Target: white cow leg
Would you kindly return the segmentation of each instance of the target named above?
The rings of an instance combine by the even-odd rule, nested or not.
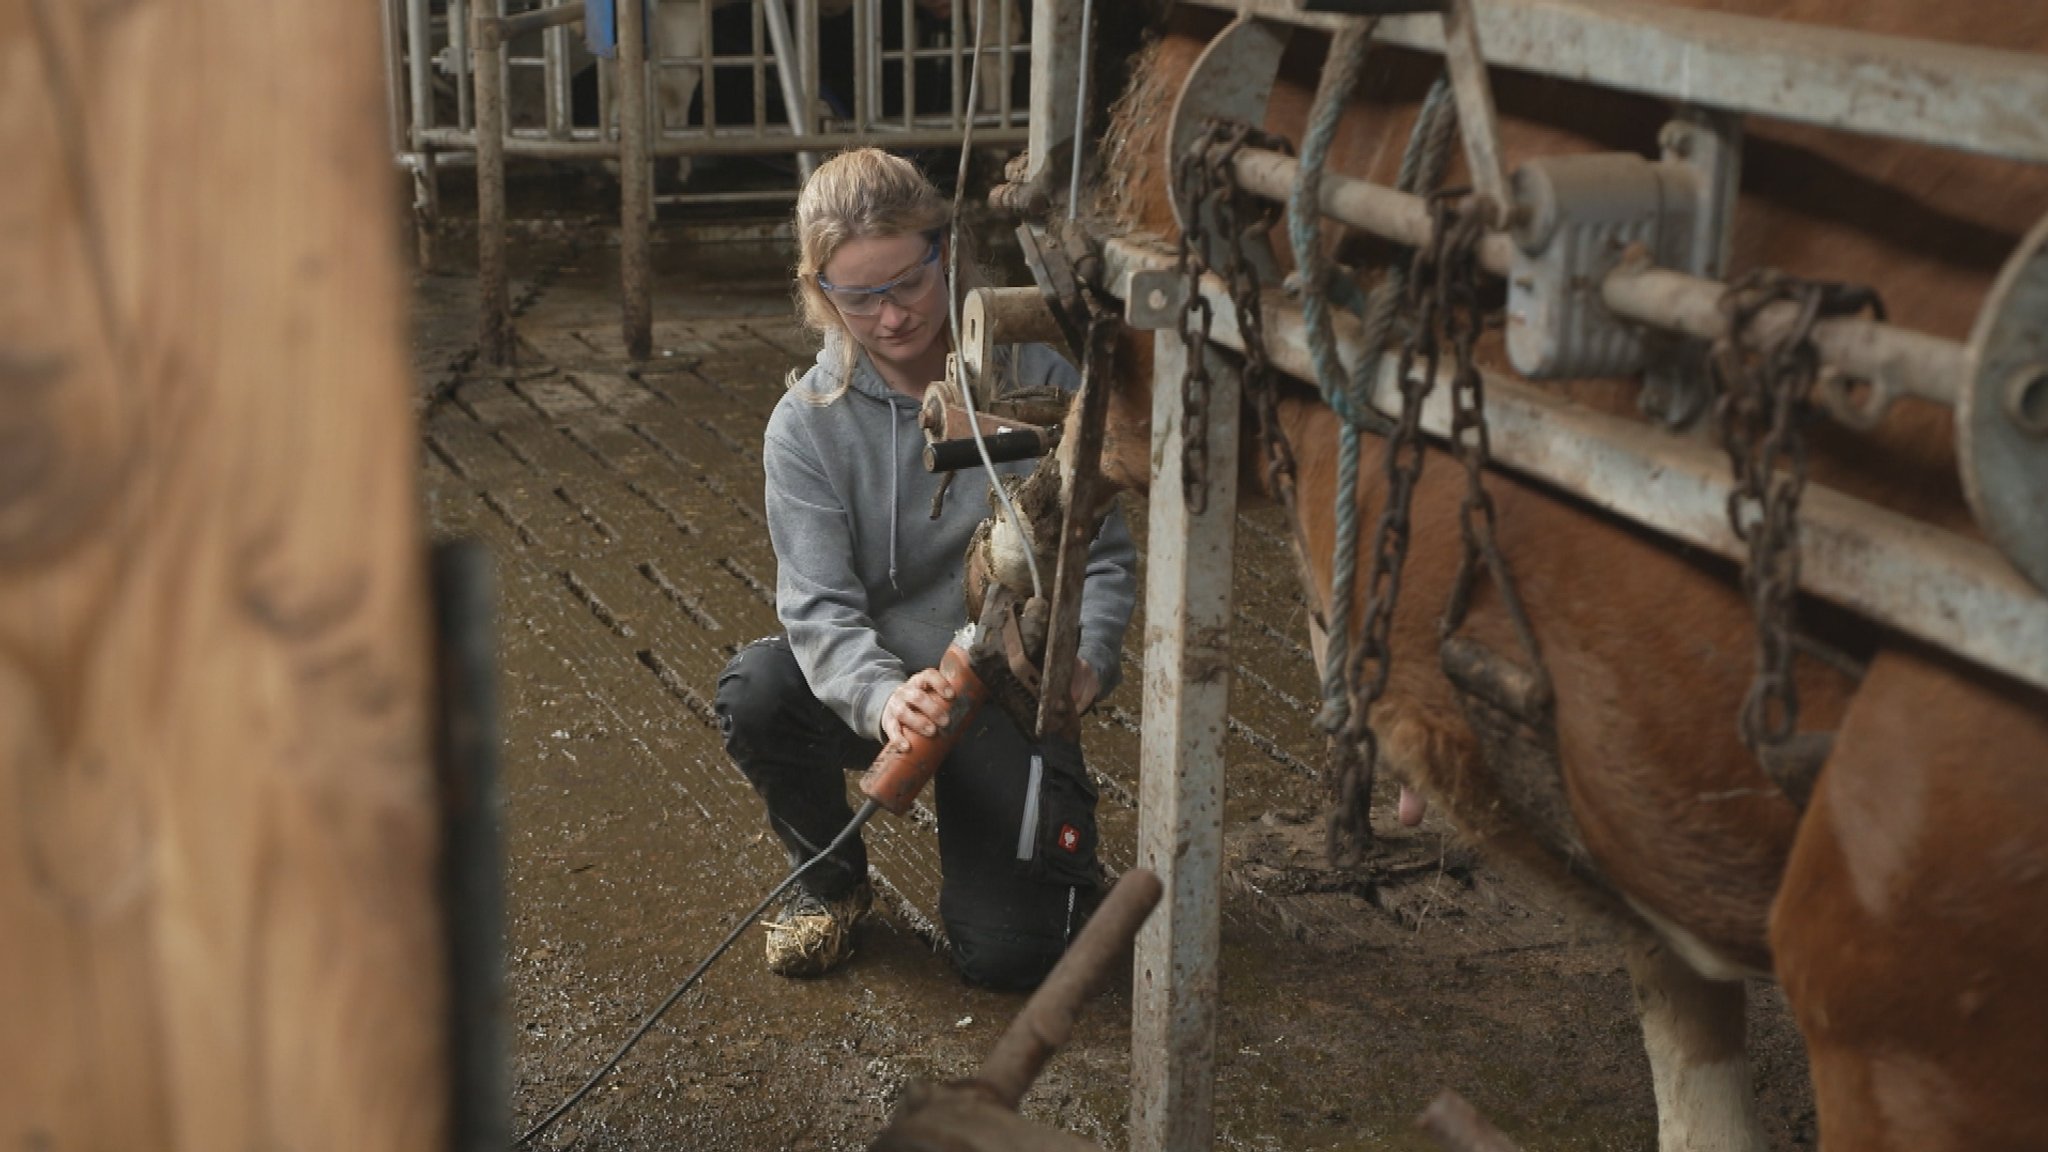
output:
[[[658,34],[662,58],[669,60],[697,60],[703,56],[701,0],[669,0],[660,6]],[[683,130],[687,127],[689,115],[703,77],[703,68],[695,64],[670,64],[657,69],[658,126]],[[677,157],[675,171],[679,182],[687,184],[692,174],[693,166],[690,156]]]
[[[1659,1152],[1763,1152],[1766,1145],[1758,1117],[1746,1052],[1746,990],[1740,981],[1707,981],[1662,941],[1648,938],[1628,948],[1628,965],[1652,1074],[1659,1126]]]

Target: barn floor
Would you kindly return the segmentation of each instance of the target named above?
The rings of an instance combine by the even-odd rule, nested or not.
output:
[[[709,708],[720,668],[739,644],[773,631],[774,564],[762,516],[758,441],[786,371],[810,358],[781,277],[789,256],[770,225],[729,225],[657,246],[656,358],[637,368],[623,357],[617,331],[615,256],[600,233],[568,227],[522,233],[513,273],[528,361],[510,381],[472,375],[475,281],[459,274],[415,278],[424,496],[435,535],[481,537],[497,555],[509,895],[509,1026],[516,1133],[572,1092],[786,870],[751,792],[723,758]],[[1409,1121],[1440,1087],[1455,1087],[1529,1150],[1654,1148],[1652,1095],[1618,954],[1566,921],[1555,901],[1474,861],[1433,818],[1420,831],[1387,831],[1385,857],[1356,875],[1321,866],[1313,671],[1276,519],[1250,513],[1240,527],[1217,1098],[1218,1147],[1236,1149],[1420,1149]],[[612,1079],[535,1145],[558,1149],[844,1149],[865,1147],[910,1083],[971,1074],[1023,999],[964,987],[935,949],[936,842],[930,828],[883,818],[869,832],[884,907],[849,966],[817,982],[787,982],[764,971],[756,929],[627,1057]],[[1125,1147],[1130,998],[1116,989],[1097,1001],[1027,1102],[1027,1113],[1113,1149]],[[1105,857],[1118,870],[1132,864],[1137,812],[1139,620],[1125,656],[1128,682],[1090,722],[1089,760],[1101,778]],[[1811,1147],[1813,1122],[1796,1040],[1774,990],[1761,989],[1753,1015],[1764,1116],[1775,1148]],[[1143,508],[1125,509],[1142,542]]]

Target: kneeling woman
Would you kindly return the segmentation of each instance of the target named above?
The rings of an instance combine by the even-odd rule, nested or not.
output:
[[[985,472],[959,473],[936,520],[929,513],[940,478],[924,471],[917,413],[927,385],[943,377],[948,352],[947,203],[912,163],[876,149],[839,154],[818,168],[798,198],[796,287],[801,319],[825,339],[814,366],[792,381],[769,421],[764,448],[767,517],[778,565],[777,611],[786,633],[743,648],[720,678],[717,705],[728,751],[765,803],[770,825],[796,861],[811,858],[851,820],[843,773],[866,766],[887,742],[932,731],[947,712],[936,664],[964,617],[962,572],[968,541],[988,508]],[[958,968],[971,982],[1023,989],[1043,980],[1096,899],[1094,797],[1076,748],[1035,745],[997,708],[983,710],[934,780],[942,876],[940,911]],[[790,977],[823,974],[851,955],[852,929],[872,906],[864,845],[857,839],[806,875],[768,929],[769,968]],[[1134,595],[1135,552],[1120,516],[1113,511],[1090,551],[1073,693],[1077,714],[1114,686]],[[1073,365],[1045,346],[1029,345],[1009,358],[1007,387],[1076,387]]]

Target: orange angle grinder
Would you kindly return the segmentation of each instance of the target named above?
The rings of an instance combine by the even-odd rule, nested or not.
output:
[[[988,696],[988,688],[973,669],[971,651],[978,640],[978,626],[971,622],[957,632],[942,657],[937,670],[955,693],[945,719],[932,737],[905,730],[906,747],[893,742],[885,746],[860,779],[859,790],[873,804],[900,816],[906,813],[925,784],[932,779]]]

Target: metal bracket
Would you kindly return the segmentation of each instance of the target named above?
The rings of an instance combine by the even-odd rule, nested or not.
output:
[[[1741,171],[1743,121],[1734,114],[1689,105],[1661,129],[1659,139],[1664,163],[1687,165],[1697,173],[1697,200],[1692,211],[1692,235],[1686,258],[1676,269],[1710,280],[1724,279],[1728,264]],[[1708,347],[1702,342],[1664,338],[1652,340],[1639,405],[1644,414],[1674,429],[1686,428],[1705,410],[1709,399]]]
[[[1130,279],[1126,309],[1126,322],[1130,327],[1143,330],[1159,330],[1175,327],[1179,322],[1186,300],[1188,289],[1187,277],[1177,269],[1148,269],[1135,272]]]

